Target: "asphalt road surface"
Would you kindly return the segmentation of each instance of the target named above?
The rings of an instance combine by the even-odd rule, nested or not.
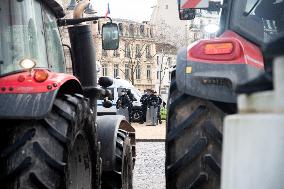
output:
[[[134,171],[134,182],[133,180],[134,189],[165,189],[165,146],[164,142],[137,142],[136,146],[137,152],[137,157],[135,166]]]

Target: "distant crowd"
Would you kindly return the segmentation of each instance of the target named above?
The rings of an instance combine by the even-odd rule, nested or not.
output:
[[[157,119],[160,125],[162,122],[160,113],[161,107],[161,105],[165,106],[165,103],[164,103],[159,95],[157,95],[157,92],[151,89],[146,89],[140,100],[141,104],[142,104],[140,113],[139,118],[139,123],[144,124],[142,123],[146,122],[147,109],[151,107],[157,108]],[[129,89],[125,89],[121,91],[121,94],[118,99],[116,103],[116,107],[117,109],[121,108],[126,109],[128,110],[129,122],[132,122],[133,116],[132,110],[133,106],[133,101],[138,100],[134,98],[134,96]]]

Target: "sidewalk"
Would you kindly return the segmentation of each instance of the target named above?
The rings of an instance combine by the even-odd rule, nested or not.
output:
[[[148,142],[155,141],[161,141],[161,142],[165,140],[166,130],[166,122],[167,121],[163,120],[163,123],[156,126],[146,126],[146,124],[132,123],[130,124],[135,128],[136,132],[136,140],[139,141],[144,141],[142,142],[150,141]]]

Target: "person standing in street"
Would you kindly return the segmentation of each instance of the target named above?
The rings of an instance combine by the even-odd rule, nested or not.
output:
[[[132,108],[132,102],[127,94],[127,92],[124,88],[121,92],[121,96],[118,99],[116,103],[116,108],[119,109],[120,107],[124,109],[126,109],[127,107],[129,119],[129,122],[131,122],[131,115],[130,117]]]
[[[149,101],[149,96],[150,98],[149,92],[150,94],[150,89],[148,89],[144,91],[144,93],[141,98],[140,101],[142,105],[141,106],[142,112],[141,121],[140,119],[140,124],[144,124],[142,123],[146,122],[146,118],[147,108]]]
[[[160,125],[161,123],[162,125],[161,115],[161,111],[160,113],[161,109],[161,106],[163,101],[162,100],[161,96],[159,94],[157,97],[157,107],[158,105],[157,117]]]
[[[154,92],[150,95],[151,106],[154,106],[154,108],[157,108],[157,119],[159,123],[159,124],[163,124],[162,123],[160,112],[161,108],[162,100],[160,96],[158,96],[156,91],[152,91]]]

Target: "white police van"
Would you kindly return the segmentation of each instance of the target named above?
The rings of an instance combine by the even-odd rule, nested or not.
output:
[[[133,102],[133,109],[141,108],[141,105],[140,100],[142,95],[141,92],[130,83],[128,81],[121,79],[113,79],[113,85],[111,85],[108,89],[112,92],[112,96],[108,99],[112,101],[112,107],[108,108],[104,108],[102,105],[103,99],[97,100],[97,114],[100,115],[114,115],[117,113],[116,104],[118,98],[121,94],[121,91],[124,89],[130,89],[132,94],[133,94],[136,101]]]

